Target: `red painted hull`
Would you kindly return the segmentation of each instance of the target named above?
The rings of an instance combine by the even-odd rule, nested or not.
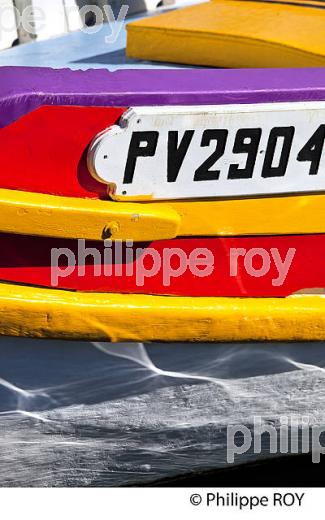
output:
[[[325,235],[222,238],[190,238],[156,242],[151,244],[135,244],[132,251],[124,246],[121,258],[119,258],[120,244],[115,245],[115,249],[109,248],[98,242],[85,244],[89,248],[97,248],[96,271],[93,256],[87,256],[84,274],[78,267],[78,261],[81,257],[76,241],[67,241],[10,235],[0,235],[0,279],[4,281],[73,290],[124,293],[139,293],[163,295],[245,297],[284,297],[305,289],[318,288],[325,288]],[[213,269],[197,266],[192,260],[192,269],[189,264],[179,270],[180,260],[195,258],[197,248],[209,251],[213,258]],[[76,267],[66,271],[67,257],[60,254],[64,249],[54,255],[55,262],[58,257],[61,271],[51,266],[51,248],[68,248],[76,260]],[[154,258],[164,258],[165,253],[165,265],[153,272]],[[236,262],[231,256],[237,248],[246,250],[247,257],[239,256]],[[135,260],[131,262],[131,253],[135,256],[135,248],[142,248]],[[105,250],[107,255],[105,271],[103,262]],[[284,269],[281,265],[287,257],[288,262]],[[171,258],[169,250],[175,253]]]
[[[222,238],[181,238],[149,244],[136,244],[133,249],[133,257],[136,249],[143,249],[135,260],[131,260],[131,250],[124,247],[121,259],[117,258],[119,245],[108,252],[103,243],[91,243],[86,246],[97,249],[99,257],[95,271],[93,258],[88,256],[85,272],[81,274],[77,267],[69,272],[62,267],[61,272],[51,265],[51,249],[56,248],[68,248],[74,256],[78,266],[78,244],[74,241],[59,240],[1,234],[0,239],[1,254],[0,263],[0,280],[18,283],[72,290],[124,293],[139,293],[163,295],[245,297],[284,297],[305,289],[325,287],[325,235]],[[117,122],[126,108],[61,106],[42,106],[0,130],[1,177],[0,188],[83,198],[107,198],[107,187],[91,177],[86,164],[87,149],[95,135]],[[206,249],[210,254],[210,270],[186,264],[198,248]],[[231,265],[232,249],[245,249],[249,257],[239,256],[235,266]],[[286,273],[279,273],[279,266],[294,249],[294,254]],[[166,266],[153,273],[153,257]],[[263,249],[264,253],[252,255],[251,250]],[[103,260],[105,251],[113,259]],[[179,269],[180,256],[186,266]],[[177,254],[171,255],[168,250],[173,250]],[[277,250],[273,259],[272,250]]]
[[[1,165],[0,188],[83,198],[101,198],[107,196],[107,186],[98,182],[90,175],[87,167],[87,149],[93,138],[100,132],[117,121],[125,110],[121,108],[58,106],[44,106],[27,114],[8,126],[0,129],[0,147]]]

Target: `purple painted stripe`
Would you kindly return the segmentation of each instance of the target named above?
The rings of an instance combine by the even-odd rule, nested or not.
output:
[[[0,72],[0,127],[6,126],[23,115],[43,105],[123,106],[156,105],[191,105],[272,102],[325,100],[325,68],[291,69],[240,69],[236,70],[206,69],[159,70],[129,70],[114,72],[103,70],[73,71],[66,69],[60,70],[23,67],[1,67]]]

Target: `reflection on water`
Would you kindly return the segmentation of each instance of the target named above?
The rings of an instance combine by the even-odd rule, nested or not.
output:
[[[0,340],[0,486],[100,486],[139,484],[192,471],[226,466],[226,429],[229,424],[241,424],[250,427],[256,415],[268,423],[276,424],[281,417],[307,416],[311,424],[325,424],[325,344],[183,345],[122,345],[35,341],[4,338]],[[254,455],[251,450],[235,461],[240,462],[266,456],[269,445],[266,438],[262,443],[262,455]]]

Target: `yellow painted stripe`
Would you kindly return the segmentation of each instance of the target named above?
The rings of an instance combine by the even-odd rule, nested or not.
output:
[[[171,208],[158,204],[148,206],[136,204],[117,204],[113,202],[63,197],[0,189],[0,232],[75,239],[101,240],[103,238],[111,238],[115,240],[133,239],[135,241],[146,241],[173,238],[178,234],[180,219],[179,215]]]
[[[201,4],[165,13],[161,15],[133,22],[128,25],[128,34],[127,53],[129,57],[162,61],[223,67],[316,67],[325,65],[325,10],[310,6],[288,5],[277,3],[225,0],[216,0]]]
[[[297,196],[231,200],[208,201],[202,202],[173,202],[168,204],[181,216],[181,223],[179,231],[180,236],[200,235],[211,236],[219,235],[224,236],[244,235],[325,233],[325,195],[307,195],[305,196]]]
[[[10,336],[120,342],[126,341],[137,342],[165,341],[174,342],[180,341],[199,342],[266,340],[281,341],[300,341],[325,340],[325,298],[321,296],[296,296],[284,299],[195,298],[134,295],[113,295],[77,293],[3,284],[0,287],[0,334]]]
[[[325,194],[281,197],[263,197],[252,199],[201,201],[181,201],[137,203],[129,203],[70,198],[0,189],[0,232],[72,239],[76,238],[98,240],[109,236],[108,229],[112,232],[112,240],[148,241],[170,239],[180,236],[217,236],[297,234],[325,233]]]

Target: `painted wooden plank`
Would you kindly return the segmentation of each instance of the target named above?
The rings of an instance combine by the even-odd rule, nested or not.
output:
[[[95,138],[89,150],[88,159],[89,168],[96,179],[109,185],[112,197],[117,200],[145,200],[198,199],[312,192],[325,191],[325,183],[322,173],[325,167],[325,102],[300,103],[280,103],[218,106],[156,107],[140,107],[131,109],[123,115],[118,125],[111,126]]]
[[[131,238],[137,241],[158,240],[177,237],[180,223],[180,217],[176,211],[163,205],[145,206],[136,204],[124,205],[109,204],[105,201],[86,200],[29,193],[15,190],[0,190],[0,231],[15,233],[22,235],[49,236],[65,239],[86,239],[101,240],[108,238],[115,240],[127,240]]]
[[[6,336],[18,336],[44,338],[79,339],[91,341],[131,342],[176,341],[204,342],[229,341],[321,341],[325,340],[325,299],[321,296],[297,296],[290,298],[277,299],[243,298],[210,298],[164,297],[146,295],[117,295],[77,293],[66,291],[52,290],[7,284],[0,284],[0,334]]]
[[[11,0],[0,0],[0,50],[5,49],[11,47],[14,42],[18,37],[16,25],[16,21],[13,3]]]
[[[209,236],[264,235],[296,233],[324,233],[324,227],[322,223],[325,219],[325,195],[308,195],[300,196],[250,198],[231,200],[185,202],[179,201],[166,202],[165,205],[173,208],[182,216],[180,230],[180,236],[202,235]]]
[[[0,127],[7,125],[22,116],[43,105],[71,105],[108,107],[113,106],[142,106],[217,105],[315,101],[325,101],[325,68],[287,69],[218,70],[212,69],[161,70],[123,70],[111,75],[107,70],[72,71],[68,69],[57,70],[39,67],[23,67],[2,67],[1,72],[0,99]]]
[[[168,62],[225,67],[312,67],[323,66],[325,62],[325,35],[323,30],[325,21],[325,6],[302,2],[294,6],[289,2],[274,3],[270,2],[231,0],[218,0],[184,8],[157,16],[133,22],[128,25],[127,55],[131,58],[154,60]]]

